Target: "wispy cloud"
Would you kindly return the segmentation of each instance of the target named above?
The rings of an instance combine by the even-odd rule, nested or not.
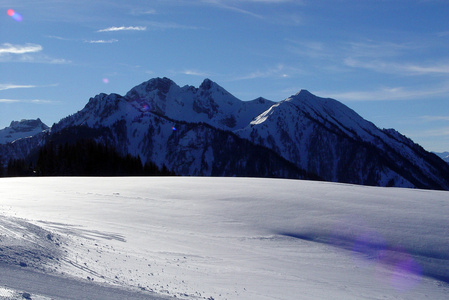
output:
[[[16,45],[8,43],[5,43],[0,46],[0,57],[1,55],[10,54],[19,54],[34,53],[39,52],[43,50],[43,48],[41,45],[28,43],[24,45]]]
[[[287,50],[295,54],[306,57],[315,59],[328,58],[336,54],[336,53],[329,50],[323,42],[314,41],[286,39],[287,44],[286,46]]]
[[[206,77],[211,76],[211,74],[207,72],[190,69],[188,69],[176,73],[181,74],[193,76],[197,76]]]
[[[24,45],[16,45],[8,43],[3,43],[5,44],[0,45],[0,62],[22,62],[35,63],[58,64],[63,64],[72,63],[68,60],[57,58],[53,58],[41,53],[43,49],[42,45],[28,43]]]
[[[291,52],[300,56],[323,61],[319,64],[314,65],[328,69],[332,65],[334,70],[339,70],[342,72],[346,72],[352,69],[362,69],[378,73],[399,75],[404,76],[426,76],[430,75],[434,76],[449,75],[449,57],[436,58],[432,61],[418,62],[411,58],[411,54],[423,51],[423,46],[410,43],[398,43],[386,41],[344,42],[339,42],[332,44],[327,44],[320,41],[286,39],[286,49]]]
[[[244,0],[242,1],[251,2],[256,2],[272,4],[277,4],[281,3],[292,2],[297,0],[295,0]],[[297,1],[299,2],[301,2],[302,1],[298,0]]]
[[[64,41],[77,41],[77,39],[63,37],[51,35],[46,35],[48,36],[44,36],[47,38],[59,40]]]
[[[83,41],[86,43],[95,44],[109,44],[118,42],[118,40],[116,39],[111,39],[109,40],[87,40]]]
[[[139,16],[144,15],[154,15],[156,14],[156,10],[154,9],[140,10],[142,9],[132,9],[131,11],[131,15]]]
[[[13,103],[22,103],[41,104],[54,104],[59,102],[57,101],[48,100],[42,99],[33,99],[29,100],[17,99],[0,99],[0,103],[12,104]]]
[[[25,88],[34,88],[37,86],[33,85],[24,85],[8,84],[0,84],[0,90],[18,89]]]
[[[15,103],[20,102],[19,100],[11,99],[0,99],[0,103]]]
[[[203,2],[208,4],[213,5],[219,8],[228,10],[243,14],[262,19],[264,17],[260,15],[244,9],[240,8],[235,5],[236,1],[213,0],[203,0]]]
[[[2,83],[4,84],[0,84],[0,90],[18,89],[25,88],[38,88],[51,87],[55,87],[59,85],[59,84],[38,85],[22,85],[18,84]]]
[[[411,100],[442,96],[446,96],[449,91],[449,85],[445,85],[438,87],[413,88],[397,87],[386,87],[375,90],[367,91],[359,91],[337,92],[336,93],[321,91],[317,93],[324,96],[334,98],[343,101],[381,101],[404,100]]]
[[[300,3],[304,2],[300,0],[217,0],[216,2],[226,3],[231,4],[248,2],[270,4],[276,4],[292,2],[302,2]]]
[[[300,70],[289,67],[287,67],[282,64],[279,64],[275,66],[274,67],[263,70],[257,70],[248,74],[239,76],[238,76],[232,80],[234,81],[241,80],[246,80],[262,78],[268,78],[272,77],[281,78],[286,78],[290,77],[290,73],[300,73]]]
[[[348,56],[353,57],[362,57],[374,59],[376,58],[393,57],[397,57],[411,51],[421,48],[417,46],[407,43],[401,43],[386,41],[379,41],[367,40],[369,41],[355,42],[351,42],[343,43],[342,50],[345,51]]]
[[[424,115],[426,116],[421,116],[420,119],[427,122],[442,121],[449,121],[449,116],[436,116]]]
[[[432,62],[414,62],[409,58],[410,54],[422,51],[425,47],[419,44],[403,43],[397,43],[385,41],[376,42],[371,41],[367,42],[353,42],[347,43],[342,49],[343,62],[347,67],[364,69],[380,73],[384,73],[402,75],[445,75],[449,74],[449,63],[447,58],[436,59]]]
[[[413,137],[448,137],[449,135],[449,127],[440,127],[442,128],[438,128],[416,132],[413,135]]]
[[[297,5],[304,5],[305,2],[301,0],[202,0],[201,2],[215,7],[221,9],[231,11],[258,19],[277,24],[286,25],[291,25],[295,26],[304,24],[304,20],[303,16],[299,14],[297,9],[291,9],[291,7],[287,8],[285,5],[281,7],[281,4]],[[262,6],[267,6],[270,5],[275,7],[285,8],[283,13],[278,11],[271,13],[260,13]]]
[[[110,27],[96,31],[99,32],[107,32],[126,31],[146,31],[148,27],[144,26],[127,26],[129,27],[122,26],[118,27],[112,26],[114,27]]]
[[[23,54],[25,55],[15,56],[16,57],[10,56],[1,56],[0,54],[0,62],[11,62],[30,63],[51,64],[70,64],[71,62],[72,61],[60,58],[53,58],[46,55],[41,54],[37,55],[29,55]]]
[[[192,30],[205,29],[200,27],[188,25],[179,24],[174,22],[158,22],[153,21],[149,22],[146,22],[146,24],[150,27],[154,29],[175,29],[188,30]]]
[[[361,68],[370,70],[381,73],[385,73],[407,75],[445,75],[449,74],[449,63],[444,62],[432,64],[425,65],[421,65],[413,63],[400,63],[392,61],[374,60],[370,60],[366,61],[350,58],[346,58],[344,61],[345,65],[350,67],[357,68]]]

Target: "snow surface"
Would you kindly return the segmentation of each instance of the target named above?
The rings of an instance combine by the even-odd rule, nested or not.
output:
[[[0,180],[0,270],[0,297],[28,292],[32,297],[59,299],[50,292],[60,286],[93,286],[97,292],[92,292],[91,299],[105,299],[109,284],[138,297],[175,296],[182,299],[447,299],[449,295],[449,192],[369,187],[321,182],[275,179],[181,177],[71,178],[4,178]],[[47,292],[39,290],[23,277],[35,275],[37,271],[62,281],[42,280]],[[5,279],[18,273],[14,286]],[[67,299],[76,299],[76,289],[71,289]],[[79,288],[79,296],[85,288]]]

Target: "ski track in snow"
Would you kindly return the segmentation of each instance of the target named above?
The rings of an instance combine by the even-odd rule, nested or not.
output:
[[[0,181],[0,259],[0,299],[22,299],[29,295],[33,299],[78,299],[87,293],[90,299],[113,299],[109,296],[158,299],[175,297],[186,299],[448,299],[449,289],[447,275],[449,271],[449,192],[364,187],[351,185],[293,180],[234,178],[149,177],[145,178],[67,178],[5,178]],[[65,287],[66,292],[55,289],[55,285]],[[38,279],[41,284],[29,285]],[[6,278],[16,278],[9,283]]]

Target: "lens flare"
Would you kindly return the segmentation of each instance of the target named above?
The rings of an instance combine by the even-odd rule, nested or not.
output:
[[[394,272],[391,278],[391,284],[396,290],[401,291],[406,291],[411,289],[417,285],[420,282],[422,273],[422,268],[411,256],[406,254],[399,262],[395,265]]]
[[[12,9],[8,9],[7,12],[7,14],[15,20],[19,22],[23,19],[21,15],[16,12]]]
[[[103,78],[103,80],[102,80],[104,84],[108,84],[109,83],[109,79],[107,78]]]
[[[142,111],[146,112],[150,110],[150,108],[148,104],[143,104],[142,107]]]

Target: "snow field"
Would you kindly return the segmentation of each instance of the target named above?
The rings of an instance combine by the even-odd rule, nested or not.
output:
[[[5,248],[5,242],[20,244],[27,253],[41,253],[38,260],[33,255],[23,258],[14,257],[12,249],[6,263],[18,265],[24,259],[27,267],[62,276],[73,276],[84,281],[105,283],[185,299],[444,299],[449,295],[446,275],[449,271],[449,192],[367,187],[331,183],[291,180],[238,178],[152,177],[131,178],[48,178],[7,178],[0,180],[0,225],[3,229],[0,247]],[[35,241],[29,238],[34,233]]]

